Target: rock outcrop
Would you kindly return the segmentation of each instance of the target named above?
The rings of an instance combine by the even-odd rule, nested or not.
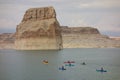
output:
[[[63,41],[63,48],[120,48],[120,37],[110,37],[103,35],[99,33],[95,33],[96,31],[94,33],[90,31],[89,30],[89,34],[88,35],[86,31],[84,34],[80,32],[81,33],[77,32],[78,33],[74,32],[74,33],[71,31],[73,30],[74,31],[74,28],[72,28],[72,30],[68,31],[70,30],[68,29],[69,27],[66,27],[66,31],[65,29],[63,32],[62,30],[62,37]],[[4,33],[6,34],[0,34],[0,49],[14,49],[15,34],[10,34]],[[62,26],[62,29],[63,30],[65,27],[63,27]],[[67,32],[69,31],[69,35]],[[86,26],[85,28],[87,28]],[[92,27],[91,28],[92,30]]]
[[[45,50],[54,49],[56,50],[64,48],[62,46],[62,42],[61,29],[59,23],[56,18],[56,13],[53,7],[44,7],[42,8],[32,8],[27,10],[25,14],[21,23],[17,26],[16,33],[15,48],[19,50]]]
[[[98,29],[90,27],[73,27],[61,26],[62,32],[62,34],[77,34],[75,35],[80,34],[100,34],[100,31],[99,33]]]
[[[15,38],[15,34],[11,33],[2,33],[4,34],[0,34],[0,49],[14,49],[14,44]]]
[[[63,43],[64,48],[109,48],[116,47],[120,47],[120,42],[112,39],[105,35],[102,35],[99,31],[98,29],[91,27],[71,27],[63,26],[61,27],[62,31]]]

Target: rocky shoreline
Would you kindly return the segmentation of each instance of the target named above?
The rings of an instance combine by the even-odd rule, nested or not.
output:
[[[63,43],[63,47],[66,48],[120,48],[120,38],[119,40],[114,38],[110,38],[109,36],[103,35],[100,33],[98,29],[91,27],[72,27],[62,26],[62,31]]]
[[[68,35],[63,35],[63,44],[64,48],[120,48],[120,40],[114,40],[105,36],[104,36],[97,34],[91,34],[93,35],[89,34],[75,35],[70,35],[72,34]]]
[[[109,37],[105,35],[100,34],[100,33],[97,29],[95,30],[94,28],[90,27],[84,27],[86,28],[82,27],[83,28],[79,27],[76,30],[76,27],[72,28],[72,29],[69,27],[62,27],[62,34],[63,44],[63,48],[120,48],[120,38],[118,37],[119,38],[115,37]],[[15,47],[14,43],[15,41],[15,33],[2,33],[4,34],[0,34],[0,49],[14,49]],[[64,29],[65,28],[67,29]]]
[[[15,34],[13,33],[2,33],[4,34],[0,34],[0,49],[14,49]]]

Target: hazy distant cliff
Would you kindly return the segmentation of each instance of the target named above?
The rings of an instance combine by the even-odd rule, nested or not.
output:
[[[15,38],[15,34],[11,33],[2,33],[4,34],[0,34],[0,49],[14,49],[14,44]]]
[[[60,28],[61,29],[59,24],[56,18],[56,13],[53,7],[45,7],[41,8],[32,8],[27,10],[24,16],[22,21],[17,27],[16,31],[15,48],[21,50],[38,50],[55,49],[62,49],[62,39],[61,32]]]
[[[71,27],[65,26],[61,26],[62,34],[100,34],[100,31],[99,33],[98,29],[90,27]]]
[[[64,48],[109,48],[116,47],[120,47],[120,41],[118,40],[114,40],[105,35],[102,35],[99,31],[98,29],[90,27],[71,27],[63,26],[61,27],[62,31],[63,43]]]

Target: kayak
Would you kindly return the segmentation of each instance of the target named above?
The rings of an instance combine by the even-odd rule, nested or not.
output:
[[[43,64],[48,64],[48,61],[47,60],[43,60]]]
[[[66,68],[59,68],[59,70],[63,70],[62,71],[66,70]]]
[[[86,65],[86,63],[81,63],[81,65]]]
[[[68,66],[71,67],[76,65],[71,64],[67,64],[64,66]]]
[[[96,69],[97,72],[107,72],[107,70],[98,70]]]
[[[48,62],[43,62],[43,64],[48,64]]]
[[[63,62],[66,63],[75,63],[75,61],[65,61],[67,62]]]

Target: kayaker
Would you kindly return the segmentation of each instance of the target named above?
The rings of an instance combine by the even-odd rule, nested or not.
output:
[[[64,66],[62,66],[62,71],[64,68]]]
[[[83,61],[82,65],[86,65],[85,61],[84,63]]]
[[[103,67],[101,67],[101,71],[104,71]]]

